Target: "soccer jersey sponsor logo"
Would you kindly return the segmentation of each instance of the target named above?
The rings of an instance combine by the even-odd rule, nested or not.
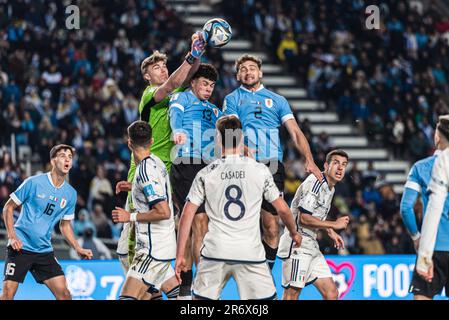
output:
[[[45,199],[45,194],[38,194],[37,197],[41,199]]]

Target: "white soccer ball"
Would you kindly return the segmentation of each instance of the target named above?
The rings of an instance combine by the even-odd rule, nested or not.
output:
[[[207,44],[212,47],[221,47],[227,44],[230,40],[232,36],[232,31],[231,27],[228,22],[223,19],[219,18],[214,18],[207,21],[203,26],[203,30]]]

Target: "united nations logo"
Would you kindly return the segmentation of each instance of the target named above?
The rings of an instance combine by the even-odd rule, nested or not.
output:
[[[69,265],[65,271],[68,288],[74,298],[92,299],[90,297],[95,290],[96,286],[96,280],[94,275],[92,271],[83,269],[77,266],[73,265]]]

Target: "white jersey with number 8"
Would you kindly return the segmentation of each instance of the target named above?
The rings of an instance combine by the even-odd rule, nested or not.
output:
[[[267,167],[251,158],[233,155],[215,161],[200,171],[196,176],[189,193],[187,200],[198,206],[204,202],[206,211],[209,218],[208,231],[205,236],[201,253],[203,257],[217,260],[241,262],[256,263],[265,261],[265,252],[262,244],[259,225],[259,221],[262,201],[264,197],[268,202],[272,202],[280,197],[280,192],[274,182],[272,175]]]

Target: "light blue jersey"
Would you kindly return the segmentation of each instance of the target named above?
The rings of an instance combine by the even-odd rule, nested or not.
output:
[[[415,215],[413,209],[416,200],[419,194],[421,194],[423,205],[423,215],[425,215],[429,197],[427,189],[431,179],[432,171],[438,152],[434,155],[426,158],[415,163],[411,169],[407,180],[401,202],[401,213],[405,226],[412,235],[417,234],[418,230]],[[439,224],[435,247],[435,251],[449,251],[449,196],[445,202],[441,219]]]
[[[279,136],[279,127],[287,121],[294,118],[290,106],[285,98],[265,88],[261,85],[257,91],[253,92],[241,86],[226,96],[223,106],[223,112],[227,115],[237,115],[242,123],[243,129],[245,133],[245,144],[251,149],[255,150],[255,154],[256,160],[261,161],[271,159],[276,159],[282,162],[283,158],[283,151],[281,142]]]
[[[44,253],[53,251],[51,243],[51,235],[55,225],[62,219],[67,220],[73,220],[77,198],[77,191],[65,181],[59,188],[55,187],[49,172],[27,178],[10,196],[15,203],[22,206],[20,215],[14,226],[17,236],[21,241],[23,245],[22,249],[37,253]]]
[[[169,106],[170,124],[173,133],[184,132],[187,136],[187,140],[185,144],[181,146],[177,146],[177,157],[201,158],[205,161],[210,161],[214,156],[214,142],[216,121],[222,116],[222,112],[214,105],[208,101],[203,101],[197,98],[191,90],[173,94],[170,100]]]

